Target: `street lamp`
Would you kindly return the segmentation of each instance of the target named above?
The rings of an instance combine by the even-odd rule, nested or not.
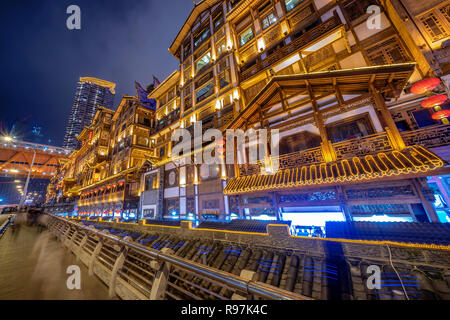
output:
[[[3,136],[3,140],[7,141],[8,142],[12,141],[14,139],[12,137],[8,136]]]

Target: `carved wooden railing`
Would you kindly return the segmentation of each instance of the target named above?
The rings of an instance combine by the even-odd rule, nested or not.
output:
[[[343,141],[335,143],[333,145],[338,160],[362,156],[375,153],[389,151],[393,149],[389,141],[387,134],[383,132],[358,138]]]
[[[271,157],[272,164],[277,161],[279,170],[299,167],[310,164],[323,162],[322,152],[320,147],[315,147],[317,148],[313,148],[281,155],[277,157]],[[261,168],[264,164],[264,161],[259,161],[255,164],[245,164],[239,165],[240,175],[249,175],[256,174],[261,172]]]
[[[296,39],[287,45],[281,48],[262,60],[257,62],[251,66],[250,65],[247,69],[244,65],[241,70],[241,82],[246,80],[255,74],[270,66],[276,62],[286,57],[290,54],[301,49],[316,40],[320,37],[333,30],[341,25],[341,21],[337,16],[333,16],[318,26],[307,32]]]
[[[333,145],[338,160],[349,158],[364,156],[364,155],[390,151],[393,150],[386,132],[380,133],[335,143]],[[316,163],[320,163],[324,161],[322,154],[321,146],[309,149],[290,153],[271,158],[272,164],[278,161],[278,166],[279,170],[299,167]],[[263,161],[259,161],[255,164],[245,164],[239,165],[240,173],[242,175],[249,175],[261,173],[261,167],[265,166]]]
[[[360,157],[369,154],[375,154],[381,152],[387,152],[393,149],[386,132],[382,132],[358,138],[343,141],[332,144],[336,154],[337,160],[348,159],[355,157]],[[444,146],[450,145],[450,125],[445,124],[401,133],[406,145],[420,145],[428,148]],[[279,169],[295,168],[310,164],[323,162],[322,152],[320,147],[295,152],[281,155],[278,157],[272,157],[272,163],[277,160]],[[240,175],[246,175],[257,174],[261,172],[261,167],[265,166],[263,161],[259,161],[255,164],[245,164],[239,165]]]
[[[441,125],[433,126],[411,131],[401,132],[403,138],[406,145],[419,145],[430,148],[435,147],[445,146],[450,144],[450,125],[443,124]]]

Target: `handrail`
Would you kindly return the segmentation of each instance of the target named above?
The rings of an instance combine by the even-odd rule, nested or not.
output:
[[[115,242],[131,248],[150,257],[187,270],[191,272],[211,279],[248,294],[254,294],[267,299],[282,300],[312,300],[314,299],[295,293],[291,292],[260,282],[248,280],[230,273],[218,270],[192,261],[151,249],[142,245],[123,240],[118,237],[104,233],[99,230],[93,229],[54,215],[48,214],[50,216],[75,227],[95,234],[101,237],[106,238]]]
[[[1,225],[0,230],[0,237],[1,239],[1,235],[2,237],[6,229],[10,223],[11,221],[12,215],[9,215],[8,219]]]

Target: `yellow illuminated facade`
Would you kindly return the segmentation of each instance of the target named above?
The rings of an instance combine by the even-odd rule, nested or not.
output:
[[[354,217],[375,214],[380,207],[399,215],[420,219],[415,203],[422,202],[429,220],[436,221],[434,210],[428,200],[423,175],[446,171],[439,154],[434,155],[426,141],[418,141],[418,136],[429,129],[422,128],[415,115],[420,109],[421,97],[415,97],[407,91],[411,85],[422,78],[437,74],[432,60],[411,35],[411,26],[405,21],[396,1],[271,0],[221,1],[204,1],[196,4],[168,50],[180,61],[180,68],[170,75],[149,97],[157,100],[157,125],[151,137],[153,145],[153,167],[142,178],[142,211],[145,217],[183,218],[192,220],[266,217],[282,218],[283,212],[298,211],[315,206],[323,206],[324,210],[337,210],[350,220]],[[192,134],[195,121],[202,121],[203,130],[215,127],[223,132],[227,129],[278,129],[280,133],[280,155],[261,161],[256,165],[183,165],[183,158],[172,156],[171,135],[176,128],[187,128]],[[369,28],[367,22],[370,16],[364,9],[371,5],[379,5],[379,28]],[[432,135],[440,135],[447,128],[435,121]],[[234,158],[246,162],[249,156],[236,149]],[[269,174],[273,163],[280,163],[280,171]],[[372,199],[359,199],[369,193],[375,195]],[[420,151],[432,158],[417,158]],[[402,193],[401,200],[390,198]],[[158,181],[158,188],[154,188],[151,181]],[[447,81],[443,78],[442,91]]]
[[[448,94],[447,30],[449,1],[433,1],[414,5],[415,13],[405,1],[389,0],[220,0],[203,0],[196,4],[168,49],[179,61],[179,67],[147,96],[156,101],[156,110],[126,112],[136,103],[134,97],[124,97],[112,117],[106,160],[93,161],[99,154],[101,148],[93,153],[85,145],[70,158],[74,168],[68,165],[67,193],[81,194],[80,212],[88,212],[104,203],[124,203],[128,187],[138,199],[137,215],[144,218],[174,218],[200,221],[206,219],[283,219],[295,213],[312,216],[317,212],[338,214],[347,220],[365,219],[381,213],[408,221],[437,221],[432,195],[425,181],[425,176],[449,173],[446,166],[449,129],[445,123],[431,119],[431,114],[420,105],[425,96],[410,93],[411,85],[427,77],[440,76],[441,84],[434,93]],[[265,159],[248,165],[250,142],[246,140],[242,149],[232,150],[235,160],[248,164],[186,164],[186,158],[174,156],[172,135],[177,128],[187,129],[192,135],[195,121],[201,121],[203,131],[214,128],[221,131],[258,129],[279,130],[279,155],[272,155],[264,149]],[[366,10],[370,5],[377,5],[380,11],[376,19]],[[92,125],[79,136],[84,140],[92,134]],[[69,179],[81,176],[89,173],[82,184]],[[425,34],[422,40],[415,36],[415,27]],[[378,24],[376,28],[370,27],[368,20]],[[115,192],[104,194],[115,185]],[[125,190],[117,191],[123,181]],[[206,142],[202,148],[211,148]],[[437,27],[429,25],[435,20]]]

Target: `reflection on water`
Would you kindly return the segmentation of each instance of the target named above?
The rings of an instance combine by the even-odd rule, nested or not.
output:
[[[24,216],[17,215],[14,226],[9,227],[4,236],[0,241],[0,299],[109,299],[107,287],[96,276],[89,276],[87,268],[71,253],[49,232],[44,227],[26,225]],[[81,272],[81,290],[67,290],[66,280],[71,275],[66,273],[67,267],[71,265],[79,265]]]

